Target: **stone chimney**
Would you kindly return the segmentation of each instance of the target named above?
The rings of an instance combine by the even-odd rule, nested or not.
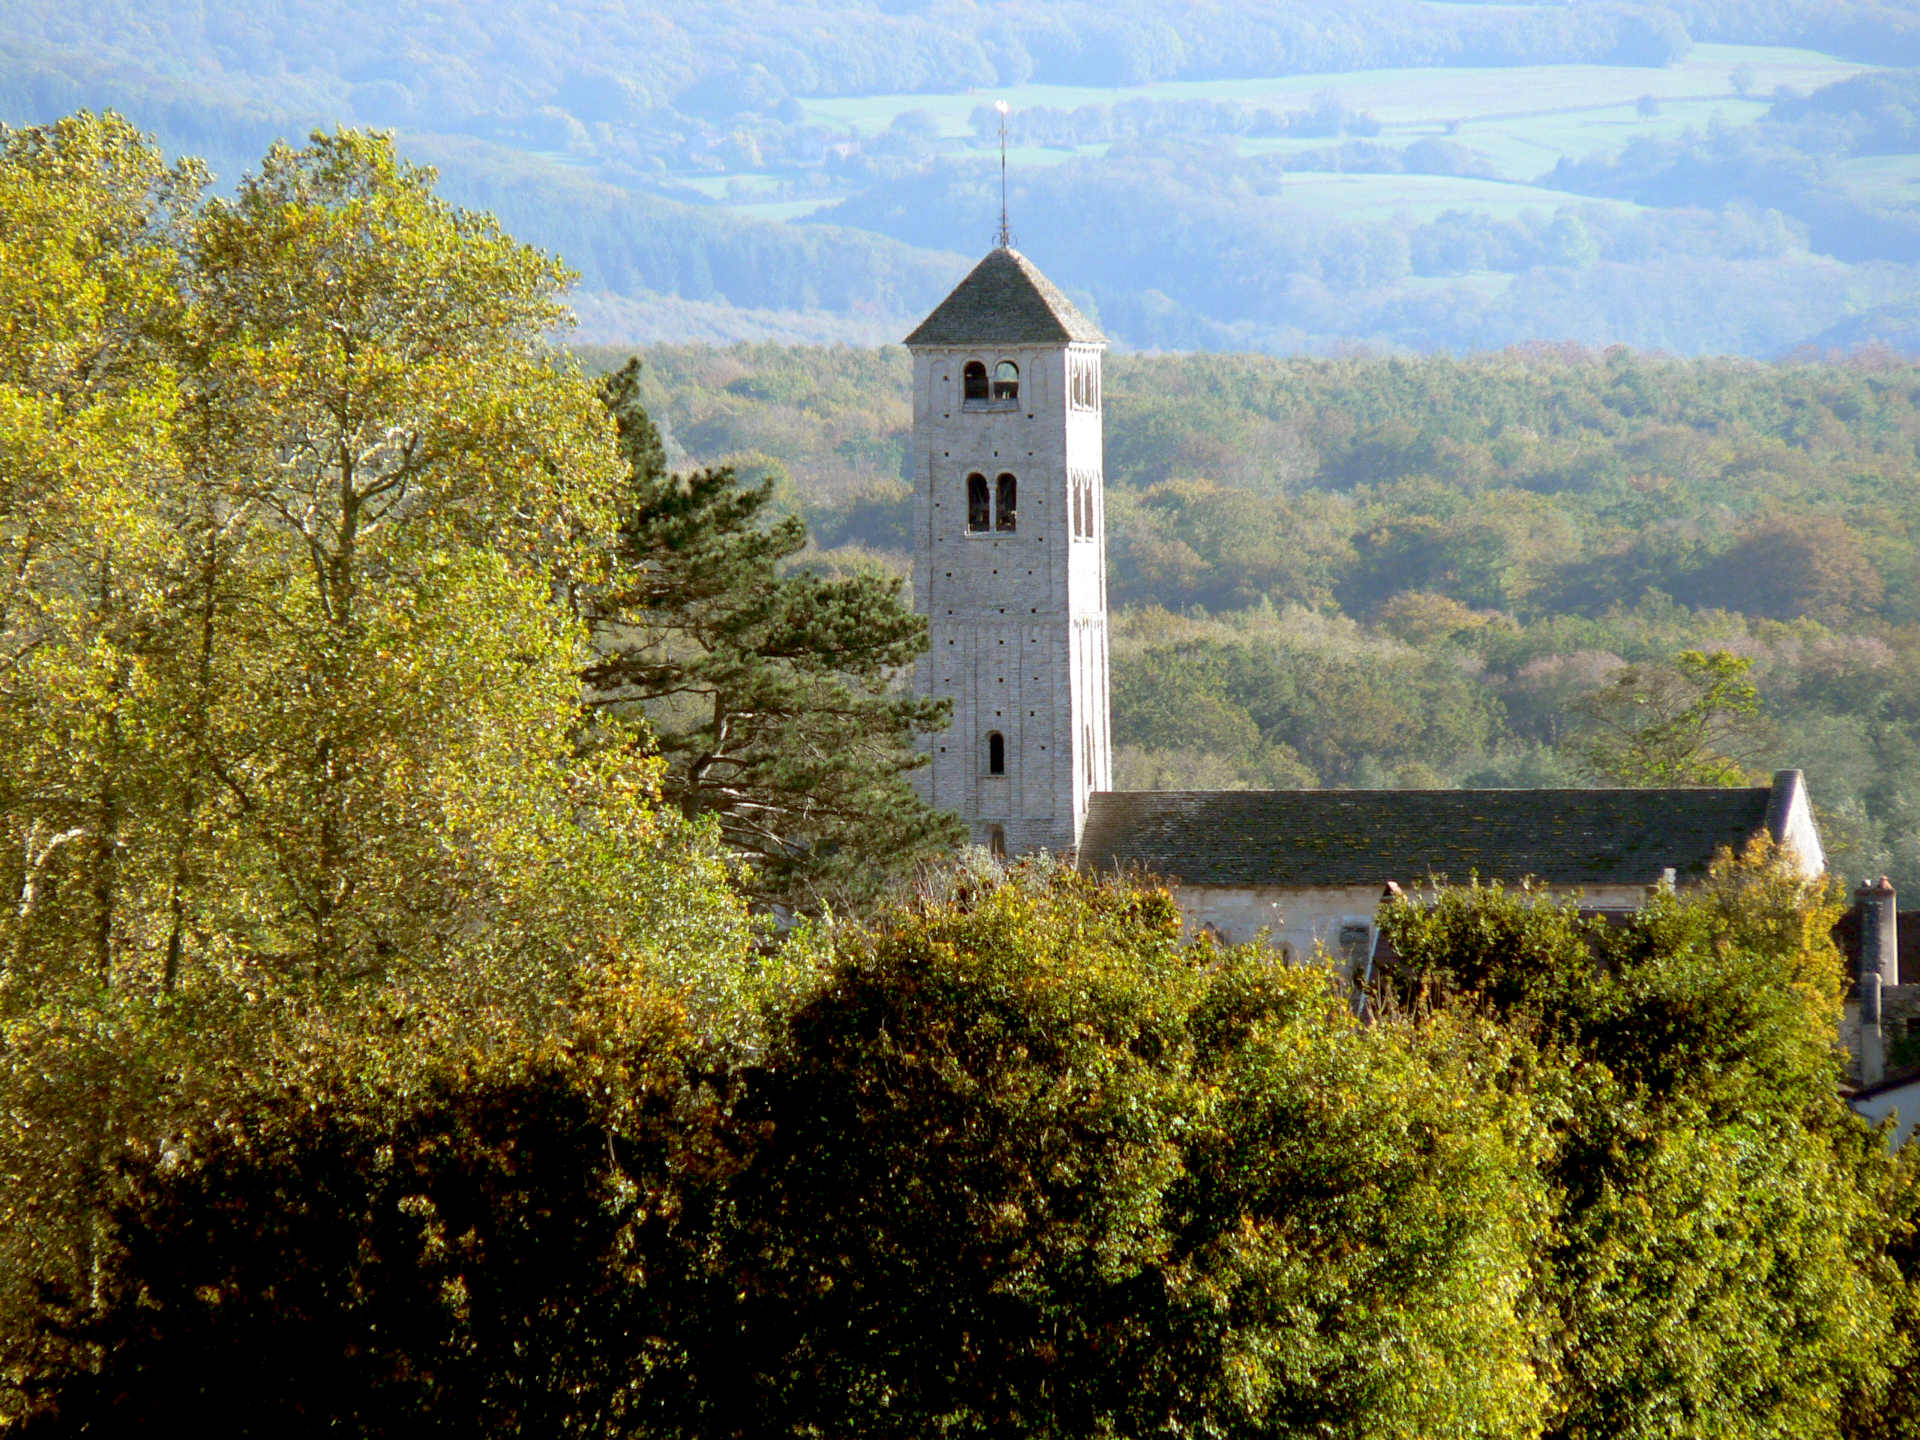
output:
[[[1876,883],[1863,884],[1856,893],[1859,928],[1857,983],[1860,1045],[1858,1058],[1861,1086],[1870,1088],[1885,1077],[1885,1051],[1882,1027],[1882,991],[1899,985],[1896,891],[1885,875]]]

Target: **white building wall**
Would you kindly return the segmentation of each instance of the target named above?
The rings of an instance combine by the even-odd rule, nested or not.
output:
[[[1889,1149],[1899,1149],[1914,1133],[1916,1122],[1920,1122],[1920,1079],[1901,1085],[1854,1097],[1848,1101],[1852,1109],[1870,1124],[1878,1124],[1890,1116],[1899,1117],[1886,1138]]]
[[[1228,944],[1267,943],[1291,963],[1309,960],[1321,951],[1355,972],[1364,965],[1384,888],[1383,882],[1343,886],[1215,885],[1177,885],[1172,889],[1188,935],[1208,932]],[[1632,911],[1645,904],[1648,892],[1643,886],[1547,887],[1542,893],[1558,902],[1577,897],[1584,909]],[[1360,926],[1366,929],[1364,941],[1350,933]]]
[[[915,604],[929,619],[931,649],[915,673],[921,693],[953,701],[953,724],[930,741],[931,765],[921,773],[922,794],[936,807],[957,811],[968,823],[973,843],[986,844],[997,826],[1011,854],[1044,849],[1064,853],[1077,846],[1091,792],[1111,786],[1103,523],[1076,537],[1074,480],[1090,485],[1096,520],[1103,518],[1101,409],[1071,403],[1069,365],[1099,369],[1099,345],[994,349],[918,348],[913,353],[914,411],[910,464],[915,486]],[[967,475],[982,473],[991,489],[1003,471],[1019,482],[1016,530],[968,532]],[[992,370],[1004,359],[1019,365],[1022,387],[1017,405],[965,406],[962,369],[970,359]],[[1005,737],[1005,775],[989,774],[989,734]]]
[[[1776,819],[1778,842],[1791,852],[1801,874],[1810,880],[1818,878],[1825,871],[1825,856],[1817,825],[1803,779],[1796,770],[1775,777],[1776,793],[1785,792],[1784,814]]]

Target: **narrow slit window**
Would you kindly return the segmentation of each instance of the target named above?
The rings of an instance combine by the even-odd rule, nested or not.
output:
[[[988,847],[990,852],[994,857],[1004,859],[1007,855],[1005,831],[1003,826],[996,824],[988,827]]]
[[[992,399],[997,402],[1016,402],[1019,395],[1019,369],[1013,361],[1001,361],[995,368],[992,390]]]
[[[968,529],[972,532],[984,532],[991,529],[989,492],[986,478],[983,474],[973,473],[967,477]]]
[[[985,403],[989,397],[989,385],[987,371],[983,361],[970,361],[965,364],[963,371],[963,403]]]
[[[1001,732],[993,731],[987,735],[987,768],[990,775],[1004,775],[1006,771],[1006,751],[1005,738]]]
[[[1014,532],[1017,525],[1017,480],[1011,473],[1001,473],[996,479],[995,512],[995,530],[1002,532]]]

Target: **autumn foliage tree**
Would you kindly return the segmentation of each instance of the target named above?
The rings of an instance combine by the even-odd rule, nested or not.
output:
[[[1590,772],[1602,781],[1629,786],[1731,786],[1745,783],[1760,726],[1760,696],[1749,676],[1752,661],[1724,650],[1685,650],[1670,663],[1627,666],[1604,688],[1584,698],[1581,707],[1585,722],[1583,759]]]
[[[548,347],[566,275],[560,264],[434,196],[432,173],[401,163],[388,139],[345,132],[273,149],[228,199],[204,199],[196,166],[170,166],[123,120],[81,115],[42,129],[0,132],[7,321],[0,350],[0,734],[11,756],[0,794],[0,1375],[11,1384],[55,1361],[64,1334],[102,1306],[124,1163],[183,1146],[195,1116],[332,1032],[424,1014],[484,1045],[555,1010],[579,974],[642,966],[714,996],[745,957],[746,927],[717,857],[653,799],[656,762],[618,749],[582,754],[579,683],[586,633],[557,595],[611,538],[620,471],[607,418],[590,385]]]

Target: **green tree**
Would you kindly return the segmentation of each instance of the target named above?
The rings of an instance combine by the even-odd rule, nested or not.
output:
[[[84,116],[0,139],[8,316],[0,337],[1,735],[10,751],[0,810],[0,1212],[0,1380],[14,1383],[52,1361],[70,1329],[102,1304],[124,1164],[178,1147],[191,1118],[329,1034],[433,1010],[480,1050],[541,1024],[581,975],[640,969],[680,988],[698,1018],[748,1042],[749,930],[717,855],[654,798],[658,764],[615,747],[579,753],[584,628],[557,596],[611,533],[619,472],[611,428],[590,384],[556,360],[543,335],[559,318],[560,267],[435,197],[430,173],[401,165],[387,140],[344,132],[273,152],[228,200],[199,204],[197,167],[164,167],[152,145],[119,120]]]
[[[906,777],[924,761],[915,741],[947,724],[950,704],[918,696],[902,684],[905,670],[926,649],[926,622],[901,603],[899,580],[872,573],[832,580],[785,565],[807,542],[798,518],[770,519],[771,482],[748,488],[727,468],[668,475],[658,435],[638,400],[638,362],[631,361],[606,379],[602,393],[618,428],[627,473],[617,536],[602,582],[583,597],[598,651],[585,672],[596,709],[642,727],[666,763],[662,793],[691,820],[712,815],[728,847],[751,863],[748,882],[762,897],[805,908],[859,902],[924,860],[954,849],[964,836],[956,819],[927,809]]]
[[[1527,1435],[1541,1405],[1522,1277],[1546,1209],[1524,1163],[1533,1127],[1524,1109],[1480,1082],[1489,1036],[1470,1027],[1361,1026],[1319,970],[1276,968],[1262,951],[1183,950],[1170,897],[1030,863],[1007,875],[965,872],[849,944],[840,975],[792,1019],[790,1036],[740,1114],[767,1137],[731,1194],[743,1227],[730,1266],[754,1278],[728,1352],[758,1383],[727,1387],[720,1433],[965,1434]]]
[[[656,990],[628,985],[589,990],[555,1031],[477,1058],[419,1033],[340,1034],[298,1070],[229,1094],[227,1108],[174,1138],[170,1155],[135,1157],[103,1307],[74,1331],[100,1363],[47,1369],[34,1378],[27,1435],[173,1432],[184,1414],[207,1434],[318,1436],[345,1425],[362,1435],[658,1435],[658,1420],[684,1421],[682,1398],[691,1386],[687,1339],[724,1300],[704,1253],[711,1225],[701,1206],[726,1168],[723,1091],[695,1087],[704,1056],[679,1007]],[[426,1042],[426,1057],[395,1054]]]
[[[567,275],[555,260],[507,238],[488,217],[458,211],[433,195],[433,173],[401,163],[388,139],[345,132],[318,136],[302,151],[276,146],[230,201],[213,201],[197,225],[193,251],[208,456],[251,535],[256,604],[234,618],[221,646],[245,662],[215,679],[215,691],[244,708],[214,725],[231,747],[206,758],[255,867],[237,908],[206,928],[244,938],[257,962],[344,975],[379,968],[389,956],[419,957],[464,934],[511,881],[504,869],[556,803],[570,759],[581,634],[551,593],[610,527],[618,473],[608,430],[584,381],[555,363],[543,336],[565,317],[557,295]]]
[[[1543,1163],[1562,1204],[1538,1283],[1555,1318],[1547,1363],[1556,1378],[1548,1435],[1564,1437],[1705,1434],[1746,1437],[1838,1436],[1848,1413],[1877,1413],[1910,1341],[1891,1327],[1905,1306],[1880,1205],[1896,1188],[1883,1148],[1840,1102],[1835,1048],[1843,967],[1829,937],[1836,908],[1760,841],[1743,859],[1724,858],[1699,893],[1661,896],[1622,926],[1580,919],[1574,903],[1497,889],[1446,890],[1430,904],[1402,902],[1389,910],[1384,928],[1400,958],[1397,984],[1440,1009],[1485,1007],[1537,1047],[1536,1067],[1514,1078],[1555,1121],[1556,1141]]]
[[[100,984],[113,978],[127,880],[151,861],[156,828],[133,814],[164,779],[166,710],[145,679],[144,664],[163,646],[178,464],[173,442],[180,381],[177,340],[183,317],[179,231],[196,198],[200,175],[191,164],[168,169],[152,144],[117,117],[80,115],[41,130],[0,131],[0,212],[8,218],[0,263],[6,343],[0,349],[0,537],[7,551],[0,586],[0,730],[10,758],[0,789],[0,821],[11,901],[0,920],[0,976],[22,977],[59,955],[79,960]]]
[[[45,1292],[90,1304],[97,1293],[105,1212],[126,1119],[149,1094],[140,1077],[126,1074],[124,1031],[105,1016],[129,981],[123,949],[152,907],[142,901],[166,854],[166,827],[157,802],[168,790],[170,710],[150,671],[170,632],[165,580],[175,555],[175,421],[181,381],[177,344],[183,317],[180,236],[202,178],[194,165],[165,166],[157,148],[117,116],[78,115],[43,129],[0,131],[0,547],[0,742],[9,754],[0,793],[0,1063],[0,1422],[8,1414],[11,1383],[63,1353],[59,1340],[35,1323]]]
[[[1752,660],[1724,651],[1683,650],[1667,665],[1629,665],[1610,685],[1588,697],[1582,707],[1588,727],[1581,758],[1598,779],[1624,785],[1693,785],[1732,786],[1747,783],[1747,765],[1755,751],[1761,705],[1756,687],[1749,678]]]

